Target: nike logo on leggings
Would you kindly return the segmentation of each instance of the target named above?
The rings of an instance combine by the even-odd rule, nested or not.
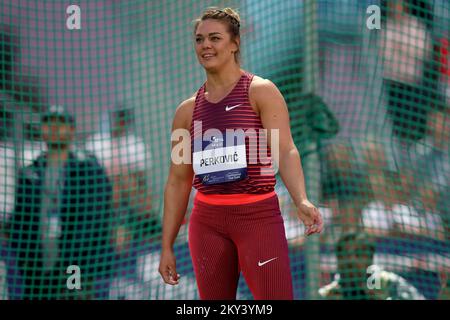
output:
[[[260,267],[278,258],[279,257],[275,257],[275,258],[270,259],[263,262],[259,261],[258,262],[258,266]]]

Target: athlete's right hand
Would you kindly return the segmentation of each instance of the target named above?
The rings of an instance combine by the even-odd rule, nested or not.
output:
[[[165,283],[172,285],[176,285],[179,284],[179,280],[180,276],[177,272],[176,269],[176,259],[172,249],[163,249],[161,253],[161,256],[159,268],[159,272],[161,275]]]

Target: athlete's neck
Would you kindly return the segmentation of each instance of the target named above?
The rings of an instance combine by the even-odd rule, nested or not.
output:
[[[224,69],[227,71],[213,72],[207,72],[207,78],[206,83],[207,91],[226,90],[230,88],[231,86],[235,85],[242,75],[242,71],[238,65],[234,67]]]

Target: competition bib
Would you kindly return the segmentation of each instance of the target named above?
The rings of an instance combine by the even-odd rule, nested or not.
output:
[[[237,181],[241,180],[247,177],[247,168],[246,155],[245,140],[241,141],[234,141],[228,146],[224,138],[212,136],[210,141],[201,141],[201,150],[194,150],[193,157],[193,168],[196,175],[201,180],[204,185],[209,185]],[[200,142],[197,143],[200,147]]]

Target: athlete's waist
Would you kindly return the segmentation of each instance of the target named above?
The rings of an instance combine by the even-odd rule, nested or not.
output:
[[[239,205],[248,204],[264,200],[272,197],[276,195],[275,191],[273,191],[261,194],[240,194],[242,193],[236,194],[207,194],[197,191],[195,198],[198,201],[213,205]]]

